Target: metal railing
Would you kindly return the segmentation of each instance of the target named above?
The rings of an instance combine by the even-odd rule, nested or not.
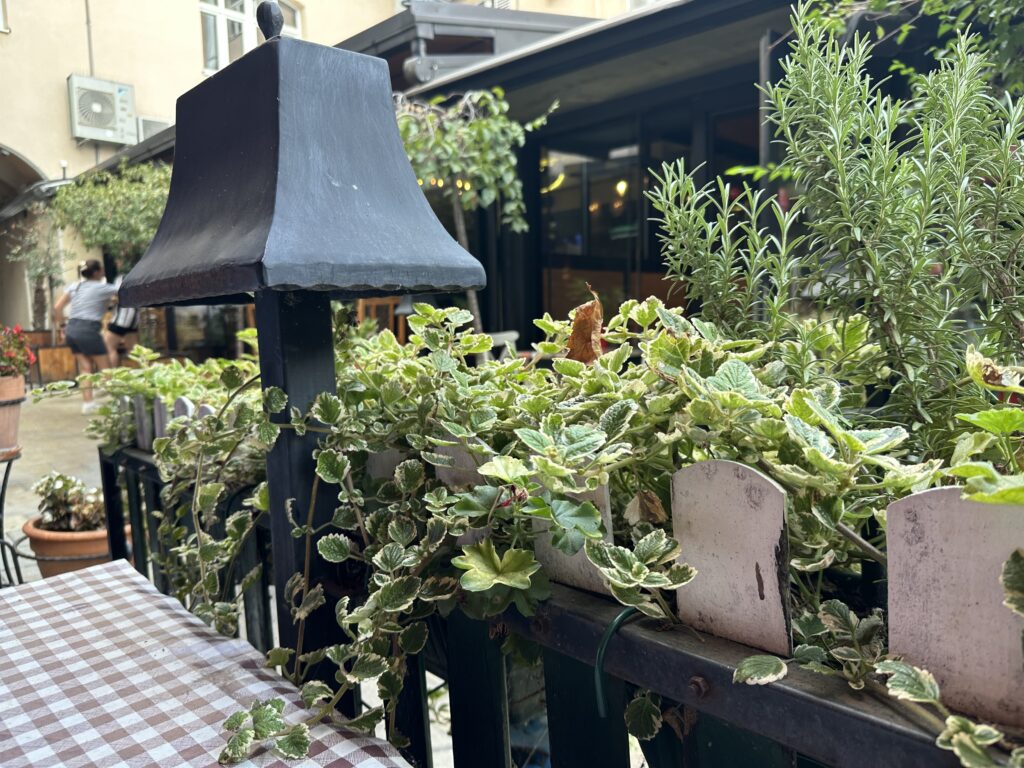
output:
[[[407,678],[397,710],[396,727],[411,740],[404,756],[418,768],[433,768],[428,709],[427,670],[443,678],[448,684],[453,755],[455,768],[511,768],[508,663],[500,647],[511,632],[541,647],[546,705],[546,738],[553,768],[628,768],[631,759],[623,711],[637,688],[661,694],[667,720],[656,738],[641,745],[649,768],[717,768],[721,766],[806,767],[884,765],[890,768],[959,765],[955,757],[934,747],[934,736],[895,710],[891,703],[852,690],[841,681],[792,667],[786,679],[766,686],[736,686],[731,675],[739,661],[757,651],[747,646],[645,618],[624,625],[615,635],[604,636],[623,607],[606,598],[554,583],[551,598],[529,619],[512,610],[493,622],[474,621],[455,609],[447,619],[432,618],[430,643],[424,653],[409,659]],[[150,453],[131,448],[99,456],[113,557],[133,557],[135,567],[166,593],[169,585],[150,555],[164,551],[156,531],[160,516],[162,483]],[[274,645],[270,531],[262,526],[251,539],[240,573],[261,561],[265,575],[244,597],[246,638],[264,652]],[[362,709],[358,697],[347,697],[340,708],[350,716]],[[595,663],[604,642],[602,685],[596,685]],[[311,648],[339,641],[339,637],[307,637]],[[240,493],[225,503],[222,518],[245,496]],[[131,542],[124,537],[124,522],[131,523]],[[328,595],[338,587],[328,584]]]

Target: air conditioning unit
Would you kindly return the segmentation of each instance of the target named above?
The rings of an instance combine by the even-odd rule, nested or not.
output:
[[[98,141],[119,144],[135,144],[138,140],[138,128],[136,118],[133,86],[79,75],[69,75],[68,80],[69,106],[72,136],[77,139]]]
[[[145,117],[137,117],[137,133],[139,142],[144,141],[171,126],[169,121]]]

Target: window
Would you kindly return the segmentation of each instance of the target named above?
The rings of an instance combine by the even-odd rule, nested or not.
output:
[[[255,47],[261,40],[254,13],[259,0],[199,0],[201,24],[203,67],[206,72],[214,72],[236,60]],[[301,14],[297,6],[287,2],[278,2],[284,19],[283,36],[301,37]]]

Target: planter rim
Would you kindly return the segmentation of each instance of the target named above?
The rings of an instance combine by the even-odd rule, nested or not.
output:
[[[22,532],[31,539],[42,540],[61,540],[66,541],[71,540],[84,541],[106,539],[108,531],[106,527],[89,531],[52,531],[39,528],[36,524],[41,516],[36,516],[25,522],[22,527]]]

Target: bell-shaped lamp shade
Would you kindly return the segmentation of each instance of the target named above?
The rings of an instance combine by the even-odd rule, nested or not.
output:
[[[386,61],[376,58],[287,38],[272,39],[178,98],[175,155],[169,199],[155,238],[138,264],[126,276],[120,289],[120,303],[129,306],[250,302],[252,293],[265,289],[326,291],[341,298],[411,293],[452,292],[481,287],[486,281],[482,265],[451,238],[434,214],[413,173],[397,130]]]

